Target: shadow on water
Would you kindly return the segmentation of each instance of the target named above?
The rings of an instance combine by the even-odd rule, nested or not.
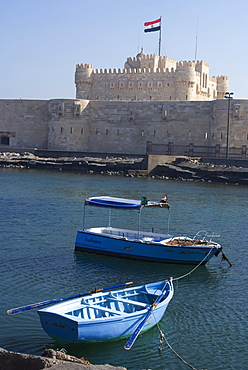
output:
[[[228,271],[229,266],[226,261],[221,261],[221,256],[215,257],[206,265],[197,267],[193,265],[175,264],[170,264],[151,262],[138,261],[121,258],[100,255],[86,252],[74,251],[74,259],[78,269],[85,273],[87,269],[92,272],[92,269],[96,274],[105,274],[107,279],[109,274],[111,279],[115,279],[120,276],[135,279],[134,283],[141,284],[145,284],[154,281],[163,280],[172,277],[176,279],[189,273],[194,270],[190,276],[190,277],[195,276],[197,280],[206,280],[214,278],[214,276],[218,275],[218,270]]]

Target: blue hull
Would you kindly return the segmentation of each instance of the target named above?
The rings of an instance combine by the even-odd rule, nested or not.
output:
[[[129,317],[112,318],[108,320],[92,320],[88,323],[82,323],[70,320],[63,317],[48,313],[39,311],[40,319],[43,330],[51,337],[58,342],[62,344],[82,342],[96,342],[113,341],[130,337],[138,326],[142,318],[138,312],[135,316]],[[156,323],[160,321],[167,307],[162,307],[156,310],[151,317],[148,323],[146,323],[142,330],[142,333],[152,328]]]
[[[173,295],[174,291],[171,279],[167,282],[160,282],[134,288],[129,288],[117,291],[111,291],[108,293],[95,293],[83,298],[77,298],[60,303],[38,311],[40,318],[41,325],[46,333],[61,344],[81,342],[93,342],[112,341],[130,337],[147,314],[154,301],[160,296],[163,288],[164,298],[154,308],[151,315],[142,328],[142,333],[153,327],[156,323],[160,321]]]
[[[200,264],[198,263],[206,264],[213,256],[218,254],[221,247],[216,243],[214,247],[210,245],[208,246],[202,245],[198,246],[168,245],[153,241],[147,242],[142,242],[138,240],[130,240],[118,238],[119,239],[87,231],[78,231],[77,233],[75,245],[75,250],[112,256],[137,260],[168,263],[185,264]]]

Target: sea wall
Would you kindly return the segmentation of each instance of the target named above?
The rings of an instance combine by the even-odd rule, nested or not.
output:
[[[5,145],[17,147],[29,147],[46,148],[48,140],[48,125],[49,121],[48,112],[48,102],[45,100],[21,100],[23,99],[13,100],[7,99],[5,100],[0,100],[0,146],[4,144]]]
[[[228,100],[179,102],[173,101],[92,101],[81,99],[54,99],[48,101],[26,100],[0,100],[0,150],[7,147],[18,148],[32,148],[68,151],[104,153],[124,155],[169,154],[198,156],[202,150],[201,156],[210,154],[216,157],[225,156],[227,143]],[[231,100],[229,115],[229,122],[228,141],[230,157],[244,159],[248,157],[248,100]]]
[[[184,155],[189,148],[201,147],[212,148],[216,154],[223,155],[226,148],[227,138],[228,102],[224,100],[218,100],[210,102],[192,102],[152,101],[148,102],[94,101],[89,101],[87,105],[78,116],[73,116],[75,102],[71,100],[66,102],[67,110],[62,117],[58,110],[56,115],[56,107],[52,108],[54,112],[53,116],[49,122],[48,148],[54,149],[73,150],[93,152],[101,152],[144,155],[148,153],[150,148],[160,150],[155,154],[175,154],[168,152],[168,148],[177,148],[176,154]],[[234,99],[231,103],[230,112],[229,147],[239,148],[240,155],[247,156],[246,150],[248,143],[248,101]],[[56,105],[57,101],[51,103]],[[77,104],[81,104],[80,99]]]

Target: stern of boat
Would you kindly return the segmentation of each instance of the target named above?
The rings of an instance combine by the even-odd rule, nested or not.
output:
[[[72,342],[76,342],[78,338],[78,322],[59,315],[41,310],[38,311],[38,312],[43,330],[52,338],[59,342],[59,343],[64,344]]]

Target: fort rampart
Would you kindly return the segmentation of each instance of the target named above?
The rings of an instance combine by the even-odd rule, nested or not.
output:
[[[102,100],[96,101],[80,99],[28,100],[20,100],[0,100],[0,147],[32,148],[75,151],[85,152],[131,154],[143,155],[147,153],[166,154],[194,155],[194,148],[198,146],[212,148],[215,154],[225,154],[227,140],[228,100],[202,101],[107,101]],[[248,101],[231,99],[230,112],[229,148],[239,148],[241,157],[247,157],[248,131]]]

